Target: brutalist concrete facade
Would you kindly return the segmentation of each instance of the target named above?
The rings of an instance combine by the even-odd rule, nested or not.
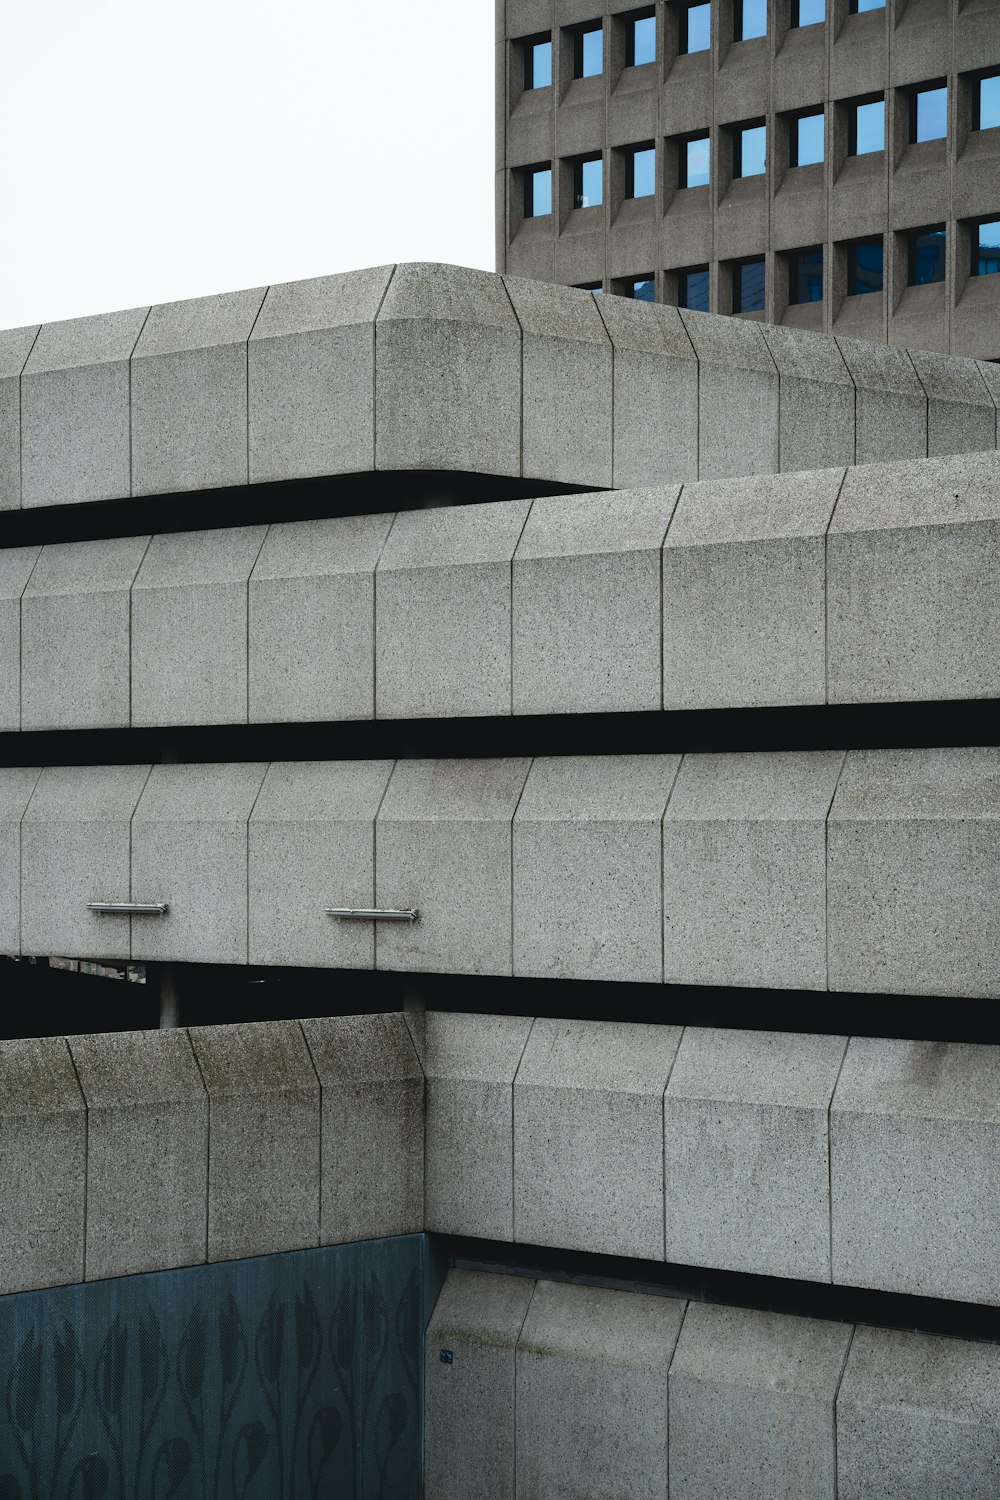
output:
[[[685,301],[679,277],[693,268],[707,272],[712,312],[734,312],[733,270],[762,257],[763,310],[742,315],[916,349],[1000,359],[1000,280],[971,272],[979,222],[1000,218],[1000,134],[979,111],[980,78],[1000,70],[1000,16],[991,0],[889,0],[876,8],[835,0],[817,5],[771,0],[751,8],[755,23],[742,40],[743,0],[715,0],[699,9],[700,35],[686,51],[689,5],[682,0],[596,6],[585,0],[497,0],[497,265],[516,275],[625,293],[635,279],[653,278],[659,302]],[[911,234],[933,227],[946,231],[944,279],[915,285],[908,261]],[[864,240],[882,243],[883,289],[862,295],[850,284],[850,247]],[[822,299],[791,301],[789,257],[807,250],[822,250]],[[917,140],[914,111],[917,91],[947,87],[945,135]],[[857,102],[883,102],[883,147],[858,153],[850,133]],[[766,171],[743,177],[733,149],[742,126],[766,128]],[[820,159],[796,166],[797,120],[819,112],[824,117]],[[603,202],[578,207],[574,173],[580,161],[596,159],[603,165]],[[709,180],[689,187],[680,162],[690,139],[708,138]],[[552,169],[551,212],[525,210],[525,177],[536,168]],[[655,24],[654,60],[631,62],[630,29],[637,18]],[[632,197],[631,152],[655,148],[655,175]],[[581,34],[603,32],[603,57],[582,77]],[[530,48],[551,41],[551,69],[531,88]]]

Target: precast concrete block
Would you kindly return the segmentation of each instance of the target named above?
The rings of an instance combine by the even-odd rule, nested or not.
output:
[[[699,477],[705,479],[779,471],[779,375],[759,325],[733,318],[683,309],[679,313],[699,361]]]
[[[977,360],[976,364],[998,415],[995,443],[986,445],[987,447],[994,446],[1000,447],[1000,368],[990,360]]]
[[[521,474],[521,331],[500,277],[490,273],[439,264],[416,263],[396,266],[376,319],[376,425],[375,464],[381,470],[453,470],[512,476]]]
[[[264,299],[265,287],[152,306],[131,359],[132,451],[132,493],[139,496],[248,484],[248,339]]]
[[[271,525],[257,558],[249,583],[248,622],[248,709],[250,723],[362,719],[374,717],[374,659],[375,567],[394,518],[390,515],[363,515]]]
[[[376,931],[376,967],[380,969],[485,974],[512,973],[511,867],[512,821],[531,764],[527,757],[489,760],[400,760],[396,764],[376,820],[376,906],[419,911],[413,923],[381,923]]]
[[[21,508],[21,406],[20,375],[39,331],[39,325],[0,331],[0,511]]]
[[[21,868],[22,822],[24,814],[41,773],[37,768],[1,768],[0,773],[0,952],[15,955],[21,952]]]
[[[1000,456],[992,452],[890,465],[864,466],[848,471],[827,538],[827,594],[828,692],[830,702],[892,702],[986,698],[1000,694]]]
[[[266,526],[211,531],[164,534],[153,537],[132,588],[132,723],[134,727],[248,722],[248,582],[266,534]]]
[[[680,1027],[587,1021],[536,1019],[514,1083],[514,1237],[517,1242],[585,1252],[663,1260],[663,1096],[681,1037]]]
[[[685,755],[664,819],[664,970],[667,983],[810,989],[826,989],[826,820],[844,761],[844,752],[792,752]]]
[[[425,1337],[424,1493],[427,1500],[515,1500],[515,1349],[536,1284],[531,1278],[451,1268],[448,1272]]]
[[[859,464],[888,460],[926,457],[928,450],[928,407],[927,396],[906,350],[867,340],[838,337],[836,341],[856,387],[856,435],[855,462]]]
[[[322,1089],[320,1243],[325,1245],[424,1232],[424,1077],[409,1029],[402,1014],[329,1017],[302,1021],[302,1028]]]
[[[132,957],[153,960],[245,964],[248,956],[248,821],[267,768],[260,764],[160,764],[153,767],[132,821],[132,900],[168,903],[169,911],[160,918],[133,918]]]
[[[248,344],[249,478],[251,483],[370,471],[375,467],[375,320],[394,267],[382,266],[268,287]]]
[[[1000,1265],[995,1251],[1000,1234],[1000,1058],[993,1046],[852,1037],[830,1114],[833,1266],[834,1280],[845,1285],[1000,1305]]]
[[[852,1325],[742,1308],[690,1303],[669,1373],[669,1492],[672,1500],[836,1500],[837,1486],[835,1400],[853,1334]]]
[[[538,1500],[559,1495],[600,1496],[615,1500],[662,1500],[667,1492],[668,1443],[667,1378],[685,1311],[685,1302],[670,1297],[568,1283],[538,1281],[516,1349],[517,1500]]]
[[[679,489],[667,488],[539,498],[534,501],[515,554],[513,569],[513,713],[523,714],[657,710],[662,707],[660,552]]]
[[[828,823],[828,915],[829,989],[849,992],[919,994],[994,998],[1000,995],[1000,750],[993,748],[849,751]]]
[[[39,546],[0,548],[0,731],[18,730],[21,726],[21,599],[41,551]]]
[[[131,820],[150,772],[148,765],[49,767],[42,771],[21,824],[21,904],[22,952],[35,955],[60,955],[73,958],[127,960],[130,955],[130,917],[126,914],[106,914],[88,910],[88,902],[129,903],[130,897]],[[164,920],[149,916],[135,918],[136,924]]]
[[[375,572],[375,704],[378,718],[481,716],[511,713],[511,564],[531,503],[509,500],[495,503],[402,512],[395,518]]]
[[[779,467],[782,472],[842,467],[855,462],[855,386],[836,341],[828,336],[798,329],[765,324],[760,328],[779,375]]]
[[[148,313],[147,307],[41,325],[21,374],[21,505],[27,507],[128,498],[130,492],[129,362]]]
[[[994,1500],[1000,1468],[1000,1351],[994,1345],[919,1333],[859,1326],[855,1333],[837,1403],[838,1500],[929,1500],[929,1496],[960,1496],[962,1500]]]
[[[44,1038],[0,1041],[0,1180],[4,1209],[0,1219],[0,1295],[80,1282],[84,1275],[87,1122],[84,1102],[65,1038]],[[12,773],[6,770],[0,780],[0,799],[5,781]]]
[[[425,1231],[510,1241],[514,1238],[513,1203],[513,1083],[532,1025],[531,1018],[430,1012],[409,1018],[426,1082]]]
[[[87,1106],[87,1223],[85,1280],[94,1280],[204,1263],[206,1256],[206,1215],[209,1137],[208,1099],[186,1030],[146,1031],[70,1037],[69,1047]]]
[[[593,296],[579,289],[512,277],[502,278],[520,325],[523,339],[523,474],[555,481],[597,487],[610,487],[613,482],[612,441],[613,347]]]
[[[21,600],[21,685],[22,725],[24,729],[80,729],[129,727],[130,715],[130,590],[151,538],[144,536],[44,545]]]
[[[514,974],[520,975],[660,983],[662,979],[662,906],[661,845],[663,816],[680,763],[679,756],[638,755],[535,758],[514,818],[513,871]]]
[[[273,762],[268,768],[249,823],[249,962],[349,969],[375,967],[374,923],[355,920],[338,920],[328,915],[329,908],[372,908],[375,898],[374,823],[394,763],[390,761],[328,761],[320,762]]]
[[[928,456],[971,453],[996,448],[996,408],[975,360],[918,349],[909,351],[910,359],[927,396],[928,408]]]
[[[687,1027],[684,1033],[664,1100],[666,1261],[675,1263],[813,1281],[830,1281],[830,1182],[828,1124],[829,1107],[848,1041],[845,1037]]]
[[[191,1041],[209,1097],[210,1121],[207,1248],[209,1262],[285,1252],[319,1244],[320,1212],[320,1086],[298,1021],[274,1021],[191,1028]]]
[[[663,548],[663,707],[681,709],[818,704],[825,701],[825,536],[845,471],[829,470],[684,485]]]
[[[698,362],[677,308],[658,304],[649,304],[624,297],[603,295],[593,298],[612,342],[614,363],[613,400],[613,485],[617,488],[657,485],[698,477]]]

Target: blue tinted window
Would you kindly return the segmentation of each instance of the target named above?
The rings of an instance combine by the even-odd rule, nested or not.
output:
[[[550,86],[552,82],[552,45],[551,40],[527,44],[525,56],[525,89],[530,90]]]
[[[632,299],[650,302],[655,302],[655,280],[651,277],[642,277],[633,279],[631,290]]]
[[[737,161],[734,165],[734,176],[745,177],[763,174],[766,169],[766,126],[748,126],[739,131],[738,140]]]
[[[791,26],[796,27],[802,27],[822,23],[825,19],[825,0],[791,0]]]
[[[973,274],[982,275],[1000,273],[1000,220],[979,223],[978,227],[973,248]]]
[[[733,268],[733,312],[763,311],[764,307],[764,261],[762,257],[754,260],[741,263]]]
[[[682,187],[706,186],[710,180],[710,156],[708,135],[686,141],[683,148],[684,154],[682,160],[683,176]]]
[[[767,32],[767,0],[737,0],[737,31],[736,40],[746,40],[765,36]]]
[[[643,148],[632,153],[632,166],[631,197],[638,198],[655,195],[655,148]]]
[[[524,210],[526,218],[548,215],[552,213],[552,168],[544,168],[527,172],[525,179],[525,206]]]
[[[710,49],[711,35],[711,3],[701,3],[686,7],[684,15],[684,34],[681,39],[681,52],[694,53]]]
[[[635,18],[631,23],[631,35],[629,41],[629,65],[638,66],[654,61],[656,53],[656,24],[654,16]]]
[[[881,291],[883,287],[883,245],[881,239],[857,243],[848,247],[848,293],[852,295]]]
[[[823,253],[821,247],[810,250],[799,252],[789,256],[789,304],[799,304],[823,300]]]
[[[1000,126],[1000,74],[979,80],[978,119],[976,129],[990,129]]]
[[[850,133],[850,154],[861,155],[884,150],[884,132],[885,110],[884,100],[879,100],[861,104],[855,107]]]
[[[603,29],[598,27],[577,33],[575,39],[575,77],[582,78],[599,75],[603,72]]]
[[[944,138],[947,133],[947,87],[941,87],[917,92],[915,98],[915,114],[913,139],[918,142]]]
[[[709,276],[708,267],[678,273],[678,305],[693,310],[708,312],[709,308]]]
[[[601,158],[595,158],[577,163],[575,171],[575,208],[582,208],[598,206],[603,202],[603,175]]]
[[[853,13],[862,13],[882,8],[885,8],[886,0],[852,0],[851,9]]]
[[[909,252],[908,281],[910,285],[921,285],[944,281],[945,270],[946,237],[944,228],[916,232],[909,236]]]
[[[795,132],[793,165],[802,166],[822,162],[824,157],[824,113],[817,113],[798,117],[795,123]]]

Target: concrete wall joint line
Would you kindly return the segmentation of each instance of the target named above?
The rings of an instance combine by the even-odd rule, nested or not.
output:
[[[152,304],[148,308],[137,333],[136,339],[127,361],[128,436],[128,457],[129,497],[133,497],[134,491],[133,458],[133,404],[132,381],[132,358],[152,311]],[[130,715],[131,713],[131,671],[130,673]],[[130,596],[130,628],[131,626],[131,594]]]
[[[829,1245],[830,1283],[833,1284],[833,1216],[832,1193],[832,1112],[833,1102],[844,1066],[851,1038],[847,1037],[840,1063],[827,1106],[826,1150],[827,1166],[829,1232]]]
[[[43,325],[39,324],[18,374],[18,507],[23,509],[23,452],[24,442],[23,438],[24,430],[23,395],[23,372],[40,335]]]
[[[838,1380],[835,1387],[833,1403],[833,1463],[834,1485],[834,1500],[840,1500],[838,1436],[838,1407],[840,1392],[857,1329],[856,1323],[851,1328]]]
[[[84,1107],[84,1171],[83,1194],[83,1224],[81,1281],[87,1281],[87,1237],[89,1214],[89,1175],[90,1153],[90,1104],[83,1087],[76,1061],[67,1037],[63,1041],[69,1058]]]
[[[210,1177],[212,1156],[211,1147],[212,1114],[213,1102],[196,1049],[191,1038],[191,1028],[184,1028],[192,1055],[206,1095],[206,1161],[205,1166],[204,1263],[208,1264],[209,1252],[209,1217],[211,1196],[210,1189]]]
[[[377,472],[379,468],[378,453],[378,436],[379,430],[377,400],[378,322],[383,306],[399,266],[395,262],[391,268],[372,321],[372,439],[373,469]]]
[[[516,1087],[518,1074],[533,1033],[537,1018],[532,1018],[511,1081],[511,1166],[512,1242],[517,1244],[518,1197],[516,1183],[516,1144],[517,1140],[515,1110]]]
[[[318,1185],[317,1200],[316,1237],[315,1242],[318,1247],[322,1243],[323,1205],[324,1175],[323,1128],[324,1113],[323,1109],[324,1087],[306,1032],[301,1020],[297,1023],[311,1065],[316,1078],[318,1093],[317,1126],[318,1136],[317,1144],[318,1158],[317,1181]]]
[[[524,477],[524,391],[525,387],[524,366],[524,342],[525,332],[505,280],[501,277],[500,282],[519,330],[519,354],[520,360],[519,393],[519,473]]]

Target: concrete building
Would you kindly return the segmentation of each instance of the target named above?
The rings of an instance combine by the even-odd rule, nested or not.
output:
[[[658,0],[656,4],[594,6],[586,0],[497,0],[497,265],[513,274],[918,349],[1000,359],[1000,182],[1000,10],[991,0]]]

